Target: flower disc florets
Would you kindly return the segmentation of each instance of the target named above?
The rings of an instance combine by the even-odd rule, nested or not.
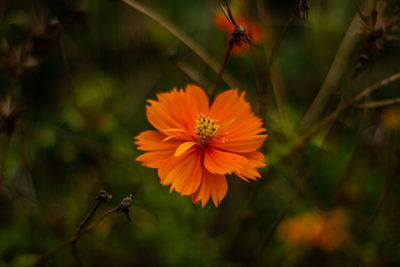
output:
[[[213,139],[217,137],[217,132],[219,127],[220,126],[216,124],[216,121],[201,113],[197,116],[200,118],[196,121],[195,130],[198,137],[198,142],[203,145],[207,145],[208,142]]]

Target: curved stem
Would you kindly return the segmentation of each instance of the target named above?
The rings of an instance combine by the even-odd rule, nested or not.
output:
[[[354,47],[355,47],[357,40],[357,36],[356,34],[359,30],[359,23],[357,22],[358,12],[354,17],[349,27],[337,52],[333,62],[327,75],[320,89],[307,112],[301,122],[301,126],[304,130],[311,125],[318,117],[322,112],[325,105],[334,89],[342,79],[342,78],[346,71],[345,67],[347,64]]]
[[[87,216],[86,217],[81,223],[78,228],[75,235],[79,235],[82,230],[86,225],[88,222],[92,217],[102,201],[100,198],[98,198],[94,206]],[[76,259],[77,263],[78,266],[82,266],[82,263],[78,253],[77,247],[77,243],[78,239],[77,239],[73,241],[72,246],[73,253]]]
[[[97,209],[102,201],[100,200],[102,199],[97,199],[95,204],[94,206],[87,216],[81,223],[78,228],[76,235],[80,234],[80,233],[84,227],[85,227],[87,223],[94,214]]]
[[[4,174],[4,170],[8,152],[11,135],[5,133],[4,136],[1,149],[0,160],[0,185],[1,185],[3,180]]]
[[[381,88],[400,79],[400,72],[399,72],[383,80],[368,87],[357,95],[353,99],[346,103],[341,105],[341,107],[336,110],[317,123],[315,127],[311,128],[308,132],[301,137],[299,142],[292,148],[288,155],[292,155],[296,151],[306,144],[310,138],[326,127],[336,120],[339,115],[344,111],[351,107],[355,106],[360,100],[370,95],[372,92]]]
[[[223,72],[225,68],[232,50],[235,44],[232,40],[229,42],[229,46],[225,55],[223,63],[218,74],[214,88],[212,92],[210,100],[210,105],[214,100],[215,96],[221,80]]]
[[[400,104],[400,98],[392,98],[394,99],[390,99],[378,101],[373,101],[358,105],[357,104],[357,108],[367,109],[376,108],[393,105],[398,104]]]
[[[76,233],[74,236],[67,240],[62,243],[53,249],[47,252],[41,256],[33,266],[42,266],[42,264],[46,262],[53,256],[61,250],[76,241],[85,234],[92,230],[95,227],[106,217],[111,214],[117,212],[121,209],[121,205],[118,205],[118,206],[111,209],[105,212],[91,224],[85,228],[80,231],[80,233]]]
[[[216,72],[220,71],[219,70],[219,66],[216,60],[209,55],[203,48],[181,32],[173,25],[167,21],[158,14],[152,10],[140,3],[136,1],[132,0],[120,0],[132,8],[147,16],[159,24],[173,35],[188,47],[204,61],[208,65]],[[222,78],[231,88],[240,88],[240,84],[231,74],[225,73]]]
[[[286,33],[289,27],[297,17],[296,13],[295,13],[291,15],[291,16],[288,20],[279,34],[278,38],[275,41],[272,47],[270,56],[269,56],[267,69],[269,70],[271,67],[274,61],[274,59],[277,53],[282,40]]]
[[[282,29],[272,45],[271,51],[268,56],[267,46],[264,43],[264,52],[267,66],[266,71],[266,76],[267,82],[266,86],[271,86],[273,94],[278,111],[282,123],[286,123],[285,100],[285,90],[274,82],[274,73],[273,63],[283,39],[289,27],[297,17],[296,12],[289,17],[289,18]],[[265,10],[267,10],[264,4],[261,0],[257,0],[258,13],[261,20],[265,22],[265,21],[269,21]],[[266,36],[270,35],[267,32]]]

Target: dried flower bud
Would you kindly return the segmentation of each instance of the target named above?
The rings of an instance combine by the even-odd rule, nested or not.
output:
[[[0,100],[0,132],[5,131],[9,135],[11,134],[15,127],[18,117],[19,116],[21,112],[21,108],[17,105],[16,104],[11,102],[11,98],[8,96],[6,100]]]
[[[133,194],[131,194],[127,197],[126,197],[122,200],[121,205],[119,211],[120,211],[126,214],[127,218],[129,221],[131,220],[129,216],[129,208],[131,207],[133,198],[135,194],[134,192]]]
[[[369,11],[367,15],[360,14],[361,22],[362,23],[361,30],[359,34],[363,37],[365,41],[366,49],[370,52],[378,52],[383,49],[384,45],[392,42],[399,41],[400,27],[400,17],[396,9],[389,14],[386,1],[381,0]]]
[[[111,195],[105,190],[100,190],[96,198],[96,200],[101,200],[99,201],[107,202],[111,200],[112,199],[112,195]]]
[[[6,51],[2,51],[0,61],[0,69],[6,69],[11,75],[17,79],[19,79],[25,71],[26,69],[31,68],[36,66],[40,63],[38,59],[32,54],[33,42],[28,41],[23,44],[15,45],[17,46],[9,47]]]
[[[124,198],[121,203],[121,207],[123,208],[127,208],[131,207],[134,194],[130,194],[129,196]]]
[[[309,5],[309,1],[307,0],[300,0],[298,1],[297,10],[298,16],[302,18],[306,18],[308,17]]]

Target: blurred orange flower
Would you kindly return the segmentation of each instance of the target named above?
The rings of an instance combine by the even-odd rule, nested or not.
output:
[[[261,31],[259,27],[253,21],[247,20],[243,17],[235,17],[236,23],[244,27],[248,36],[252,41],[256,42],[261,42]],[[229,22],[222,12],[218,12],[215,17],[214,23],[216,27],[220,30],[225,32],[229,41],[235,28],[233,24]],[[242,55],[245,51],[245,46],[237,46],[235,45],[232,50],[232,54],[237,56]]]
[[[265,167],[263,154],[257,150],[263,143],[267,135],[259,133],[266,131],[262,127],[262,121],[252,113],[249,103],[244,100],[244,92],[239,94],[237,89],[228,90],[217,96],[211,107],[205,92],[200,87],[193,85],[187,85],[185,90],[174,89],[170,92],[157,94],[157,100],[148,100],[147,113],[148,120],[157,130],[145,131],[138,135],[135,142],[139,149],[147,152],[136,158],[145,166],[158,169],[158,174],[163,185],[170,185],[170,191],[174,190],[183,195],[191,195],[193,202],[197,204],[201,201],[203,208],[210,198],[217,207],[221,200],[225,197],[228,187],[225,175],[233,173],[245,181],[249,179],[256,180],[260,175],[257,168]]]
[[[381,114],[381,122],[385,129],[389,131],[391,130],[395,130],[400,128],[400,108],[395,106],[391,106],[393,107],[388,107],[383,110]]]
[[[277,230],[277,234],[278,238],[288,245],[297,246],[318,247],[325,251],[330,252],[340,248],[344,241],[347,235],[347,230],[348,220],[347,215],[343,209],[336,209],[328,213],[322,213],[314,211],[305,213],[300,215],[285,219],[279,226]]]

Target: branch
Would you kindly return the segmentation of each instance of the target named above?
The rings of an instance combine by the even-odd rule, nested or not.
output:
[[[82,230],[87,223],[94,214],[97,209],[102,202],[108,202],[113,197],[109,193],[104,190],[101,190],[96,198],[96,202],[94,206],[87,216],[82,222],[79,226],[77,231],[75,235],[79,235]]]
[[[400,80],[400,72],[398,72],[387,78],[383,80],[382,81],[370,86],[356,96],[354,100],[356,102],[372,93],[374,91],[389,84],[394,82],[398,80]]]
[[[318,122],[315,127],[311,128],[309,132],[303,135],[299,142],[293,147],[291,154],[299,149],[306,144],[309,139],[321,130],[326,126],[329,125],[337,119],[341,113],[350,108],[357,105],[358,102],[369,95],[371,93],[383,87],[400,79],[400,72],[399,72],[379,82],[368,87],[351,100],[343,105],[335,111],[327,116],[323,119]]]
[[[341,81],[346,69],[345,66],[347,66],[348,59],[357,41],[357,36],[356,34],[359,30],[359,23],[357,23],[358,12],[354,17],[349,27],[337,52],[333,62],[329,71],[320,89],[307,112],[301,122],[301,127],[305,129],[311,125],[318,117],[322,112],[325,105],[334,89],[337,85],[339,81]]]
[[[92,217],[102,202],[107,202],[113,197],[107,191],[103,190],[101,190],[96,198],[96,201],[94,206],[85,219],[83,220],[79,226],[77,232],[76,230],[75,236],[78,236],[81,232],[88,222]],[[77,261],[77,266],[82,266],[82,263],[79,256],[77,248],[77,243],[78,239],[77,239],[73,241],[72,246],[73,252]]]
[[[116,207],[109,210],[102,214],[99,218],[86,228],[82,230],[80,234],[76,235],[62,243],[58,246],[42,255],[38,260],[33,266],[40,266],[44,263],[46,262],[53,256],[61,250],[71,244],[77,240],[86,233],[90,231],[100,222],[107,216],[113,213],[118,211],[120,209],[120,205]]]
[[[355,106],[358,108],[362,108],[365,109],[382,107],[387,106],[398,104],[400,104],[400,98],[393,98],[395,99],[391,99],[378,101],[369,102]]]
[[[129,209],[132,204],[133,194],[129,194],[131,195],[122,200],[121,204],[105,212],[91,224],[85,228],[79,229],[74,236],[67,240],[62,243],[55,248],[45,253],[41,256],[39,258],[33,266],[41,266],[57,253],[64,248],[74,243],[85,234],[89,232],[95,228],[104,218],[114,213],[119,212],[124,212],[127,216],[130,221],[129,214]],[[83,222],[87,222],[86,218]],[[90,215],[92,213],[92,212],[88,214]]]
[[[4,134],[3,141],[1,145],[0,164],[0,187],[2,183],[4,176],[4,172],[6,163],[8,151],[9,150],[10,140],[11,136],[9,134],[5,133]]]

